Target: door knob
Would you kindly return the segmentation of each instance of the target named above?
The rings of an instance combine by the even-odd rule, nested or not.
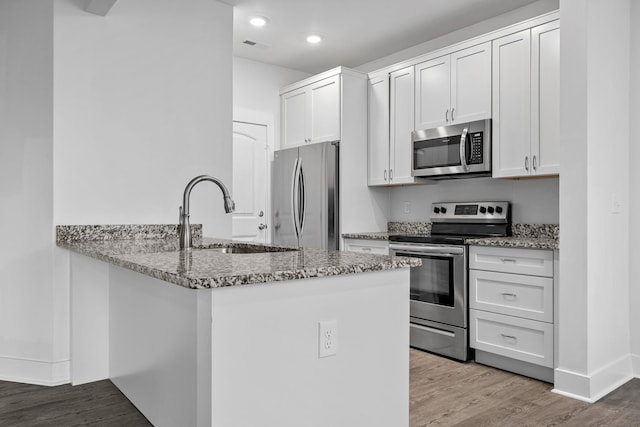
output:
[[[258,229],[260,230],[263,230],[267,228],[267,225],[262,223],[258,225]]]

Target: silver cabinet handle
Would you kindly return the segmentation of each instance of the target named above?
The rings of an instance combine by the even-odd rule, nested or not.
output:
[[[387,171],[385,168],[384,173],[384,180],[387,181]]]
[[[369,252],[371,252],[372,249],[369,247],[362,247],[362,249],[361,247],[362,251]]]
[[[447,109],[445,113],[445,120],[448,124],[449,120],[448,117],[449,109]]]
[[[505,258],[501,258],[501,262],[505,263],[509,262],[514,263],[518,262],[514,259]]]
[[[529,157],[527,156],[525,156],[525,167],[526,171],[529,171]]]
[[[532,159],[532,164],[533,170],[537,170],[537,162],[536,155],[534,155]]]
[[[452,108],[451,111],[451,120],[452,122],[456,119],[454,119],[454,114],[455,108]]]
[[[267,225],[262,223],[258,225],[258,229],[260,230],[263,230],[267,228]]]
[[[514,300],[517,298],[517,295],[513,293],[506,293],[506,292],[501,294],[504,298],[505,299],[513,301]]]
[[[514,343],[517,342],[517,337],[512,335],[501,334],[502,337],[506,340],[512,340]]]
[[[393,180],[393,171],[391,168],[389,171],[389,179],[390,181]]]

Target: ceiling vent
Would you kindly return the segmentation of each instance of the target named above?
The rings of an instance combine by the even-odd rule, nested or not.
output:
[[[257,42],[249,40],[244,40],[243,43],[249,46],[254,46],[258,43]]]

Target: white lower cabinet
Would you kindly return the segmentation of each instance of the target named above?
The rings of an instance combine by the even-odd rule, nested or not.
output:
[[[384,255],[389,255],[389,245],[387,241],[381,240],[360,239],[356,239],[346,238],[344,241],[344,247],[345,251],[357,252],[362,253]]]
[[[469,252],[469,292],[470,346],[476,350],[476,361],[500,368],[547,381],[553,383],[554,352],[554,251],[548,250],[471,246]]]

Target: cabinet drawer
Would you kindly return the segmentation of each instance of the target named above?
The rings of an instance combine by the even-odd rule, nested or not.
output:
[[[553,251],[547,250],[492,247],[476,246],[470,246],[469,253],[469,268],[473,269],[542,276],[547,277],[553,277]]]
[[[536,321],[471,309],[470,314],[470,347],[546,367],[553,368],[553,325],[548,323]]]
[[[356,252],[363,253],[385,255],[389,255],[389,247],[388,242],[384,241],[367,240],[349,239],[345,239],[344,247],[346,251]]]
[[[479,270],[469,270],[469,276],[470,308],[472,308],[541,321],[553,323],[553,278],[510,274]]]

